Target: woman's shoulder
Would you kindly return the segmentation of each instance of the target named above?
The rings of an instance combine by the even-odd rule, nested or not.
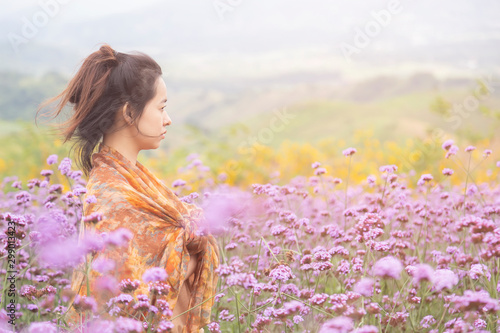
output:
[[[108,165],[100,165],[97,167],[93,167],[90,172],[86,187],[87,189],[86,197],[91,196],[95,198],[93,202],[85,203],[84,205],[84,209],[86,216],[92,212],[97,211],[108,214],[116,209],[117,205],[122,206],[127,203],[127,198],[130,187],[125,177]]]
[[[122,188],[127,186],[128,184],[126,177],[117,170],[111,166],[107,164],[98,164],[92,168],[88,178],[87,184],[87,188],[98,188],[109,189],[109,190]]]

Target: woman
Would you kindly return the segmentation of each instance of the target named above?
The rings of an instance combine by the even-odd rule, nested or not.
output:
[[[168,275],[167,281],[170,286],[170,291],[165,298],[173,309],[173,318],[191,308],[196,308],[173,320],[176,332],[197,332],[210,321],[211,308],[218,278],[215,271],[219,263],[219,254],[216,242],[212,235],[199,236],[196,222],[202,211],[193,205],[184,203],[156,177],[136,159],[139,151],[158,148],[166,133],[171,121],[165,109],[167,100],[166,87],[160,66],[150,57],[141,53],[126,54],[114,51],[109,45],[103,45],[99,50],[88,56],[75,76],[61,94],[48,101],[44,105],[60,100],[53,113],[54,117],[59,115],[65,105],[70,102],[73,111],[70,118],[64,125],[65,142],[71,139],[76,139],[77,160],[88,180],[83,209],[84,217],[97,213],[102,214],[102,220],[94,225],[96,231],[109,233],[119,228],[126,228],[133,232],[133,237],[126,248],[112,248],[96,255],[116,261],[116,275],[118,282],[123,279],[140,280],[147,269],[154,267],[164,268]],[[92,272],[88,282],[83,274],[74,273],[71,289],[83,296],[87,294],[87,288],[102,308],[106,300],[101,292],[97,292],[95,283],[98,273]],[[94,227],[88,223],[79,232],[87,231]],[[147,287],[141,287],[135,293],[147,293]]]

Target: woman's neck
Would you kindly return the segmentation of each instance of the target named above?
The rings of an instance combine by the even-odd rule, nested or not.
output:
[[[120,132],[113,133],[104,135],[103,140],[103,144],[112,148],[116,150],[132,163],[134,165],[136,165],[139,150],[135,148],[133,143],[129,142],[126,136],[120,135],[116,135]]]

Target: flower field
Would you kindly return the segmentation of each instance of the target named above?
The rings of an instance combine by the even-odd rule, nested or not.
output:
[[[499,311],[500,277],[500,190],[495,152],[470,146],[459,148],[449,139],[438,147],[440,159],[425,172],[404,172],[397,158],[372,166],[375,160],[365,148],[334,149],[335,159],[325,162],[327,154],[319,150],[295,164],[283,165],[293,177],[272,176],[270,181],[237,186],[236,175],[250,169],[247,165],[219,169],[216,177],[197,155],[190,155],[171,186],[182,200],[202,206],[206,215],[198,222],[201,228],[214,234],[219,242],[222,261],[218,269],[219,283],[210,323],[203,329],[208,332],[500,332]],[[114,263],[92,260],[92,254],[112,246],[125,246],[133,233],[122,229],[108,235],[91,234],[78,241],[81,223],[106,223],[97,216],[81,216],[82,201],[96,199],[86,195],[85,182],[80,171],[74,170],[70,159],[51,155],[37,177],[28,180],[9,177],[2,180],[0,197],[2,309],[0,313],[0,331],[44,332],[167,332],[172,328],[170,307],[160,296],[168,292],[163,269],[156,268],[146,272],[141,281],[115,281],[113,275]],[[101,273],[100,288],[111,295],[107,314],[98,313],[92,297],[74,297],[69,288],[72,271],[81,266]],[[136,297],[133,292],[143,283],[150,292]],[[68,315],[71,304],[79,316],[78,321]],[[264,151],[256,158],[270,158],[271,153]],[[255,169],[271,165],[262,160]],[[308,168],[292,169],[301,163]],[[260,179],[246,174],[246,179]]]

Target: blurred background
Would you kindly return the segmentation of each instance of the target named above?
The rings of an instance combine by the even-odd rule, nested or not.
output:
[[[120,52],[142,51],[156,59],[162,67],[168,91],[168,111],[173,123],[159,150],[141,153],[143,163],[170,182],[178,177],[179,168],[198,156],[221,181],[237,184],[287,180],[297,175],[310,175],[310,163],[321,161],[333,177],[345,176],[347,171],[342,150],[354,146],[359,152],[353,156],[352,177],[360,181],[377,172],[380,165],[395,164],[404,172],[417,177],[423,172],[438,172],[446,163],[441,145],[447,139],[454,139],[461,149],[470,144],[492,150],[499,146],[500,114],[500,20],[500,2],[496,0],[443,0],[439,1],[377,0],[354,1],[316,0],[306,2],[278,0],[257,1],[235,0],[184,1],[80,0],[2,0],[0,20],[0,176],[36,177],[50,154],[68,155],[70,147],[43,124],[34,125],[35,110],[42,101],[59,93],[86,57],[104,42]],[[484,177],[496,177],[495,159],[482,164],[487,170]],[[478,164],[483,158],[479,152],[476,157]]]

